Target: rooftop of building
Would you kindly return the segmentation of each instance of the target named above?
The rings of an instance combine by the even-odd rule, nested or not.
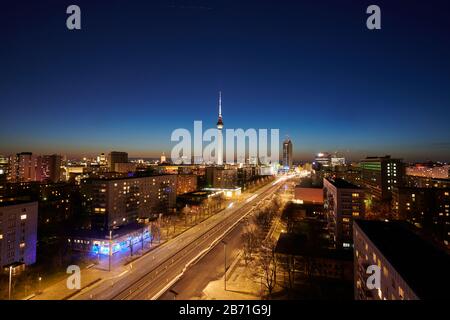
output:
[[[70,237],[74,238],[83,239],[92,239],[101,240],[109,238],[109,230],[105,229],[101,230],[91,229],[78,229],[80,230],[75,230],[70,233]],[[115,239],[123,237],[135,232],[140,232],[146,225],[135,222],[132,222],[125,225],[120,226],[112,228],[112,238]]]
[[[112,176],[114,177],[108,176],[100,176],[92,177],[85,179],[82,180],[87,181],[99,181],[97,180],[104,181],[110,181],[123,180],[127,180],[141,178],[148,178],[165,176],[169,177],[176,176],[175,174],[171,174],[153,173],[155,174],[144,175],[140,175],[124,176],[120,176],[120,173],[118,177]]]
[[[325,178],[325,179],[337,188],[342,189],[361,189],[361,188],[343,179],[339,178]]]
[[[404,191],[407,192],[415,192],[413,191],[422,192],[435,192],[440,191],[447,192],[450,190],[450,186],[448,187],[433,187],[435,186],[428,187],[424,187],[404,186],[396,186],[392,188],[393,192],[395,192],[399,191],[400,192]]]
[[[298,256],[306,256],[310,257],[330,259],[334,260],[338,260],[353,261],[353,253],[351,250],[335,249],[331,249],[323,247],[311,247],[308,243],[308,237],[303,234],[289,234],[285,233],[280,235],[275,250],[276,253],[280,254],[284,254]]]
[[[392,158],[391,155],[386,155],[384,156],[368,156],[365,158],[360,160],[360,162],[371,161],[378,161],[387,160],[400,161],[403,159],[396,158]]]
[[[360,228],[401,276],[420,299],[440,299],[449,298],[450,277],[447,276],[450,269],[450,255],[442,249],[437,247],[417,234],[408,226],[404,223],[397,221],[386,222],[380,221],[355,220],[355,224]]]
[[[304,178],[300,180],[299,184],[298,184],[294,187],[299,188],[315,188],[320,189],[324,188],[322,186],[318,186],[313,184],[313,180],[310,178]]]
[[[7,200],[4,199],[0,199],[0,207],[13,206],[13,205],[30,204],[36,202],[37,204],[37,201],[26,200],[18,199],[11,200],[7,199]]]

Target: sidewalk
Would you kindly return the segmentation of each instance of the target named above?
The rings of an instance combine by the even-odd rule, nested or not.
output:
[[[217,280],[210,282],[203,291],[204,297],[202,298],[209,300],[261,300],[261,284],[254,281],[254,271],[250,266],[246,267],[242,257],[241,253],[227,269],[227,281],[226,283],[227,291],[224,287],[224,276]]]

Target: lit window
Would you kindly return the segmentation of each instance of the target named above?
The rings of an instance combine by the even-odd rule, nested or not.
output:
[[[388,277],[389,273],[387,268],[385,267],[383,267],[383,273],[385,277]]]
[[[401,299],[405,298],[404,297],[404,293],[403,289],[399,286],[398,288],[398,292]]]
[[[0,240],[3,239],[3,234],[0,234]]]
[[[22,219],[20,220],[25,220],[27,217],[26,213],[25,215],[24,213],[23,216],[22,214],[20,218]]]

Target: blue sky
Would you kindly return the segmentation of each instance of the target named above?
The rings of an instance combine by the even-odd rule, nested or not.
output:
[[[293,141],[296,158],[309,159],[317,151],[341,151],[354,160],[367,155],[390,154],[410,160],[435,160],[450,161],[450,89],[449,5],[444,1],[376,1],[382,11],[382,30],[370,31],[365,27],[367,1],[217,1],[195,0],[139,1],[76,1],[82,12],[82,31],[68,31],[65,26],[67,1],[19,1],[6,4],[0,15],[0,33],[2,44],[0,55],[0,108],[3,121],[0,130],[0,154],[28,151],[39,153],[55,152],[74,156],[119,150],[128,151],[131,156],[156,156],[171,149],[170,134],[176,128],[193,128],[193,120],[201,120],[214,126],[216,119],[217,92],[222,89],[225,126],[229,128],[280,128],[281,139],[288,134]]]

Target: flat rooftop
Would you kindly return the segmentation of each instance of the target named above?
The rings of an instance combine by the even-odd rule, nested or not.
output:
[[[69,237],[76,238],[89,239],[93,239],[100,240],[109,239],[109,230],[82,229],[84,230],[75,230],[70,233]],[[114,240],[116,239],[137,231],[142,231],[145,225],[134,222],[124,225],[114,228],[112,234]]]
[[[82,180],[85,181],[107,181],[124,180],[128,180],[144,178],[150,178],[155,177],[168,176],[173,177],[171,176],[176,176],[176,174],[166,174],[154,173],[156,174],[146,175],[142,175],[124,176],[120,176],[114,177],[106,176],[92,177],[84,179]]]
[[[353,253],[351,250],[335,249],[331,249],[323,247],[313,246],[309,243],[307,235],[303,234],[281,234],[277,242],[275,250],[276,253],[281,254],[291,255],[298,256],[303,256],[315,258],[320,258],[336,260],[353,261]]]
[[[346,189],[361,189],[361,188],[343,179],[339,178],[331,179],[333,178],[326,178],[326,180],[330,182],[332,184],[337,188]]]
[[[448,274],[450,269],[450,256],[445,250],[438,247],[416,234],[412,230],[406,223],[393,221],[391,222],[377,221],[355,220],[355,224],[361,229],[408,284],[413,291],[417,294],[420,299],[448,299],[450,296],[450,278]]]
[[[4,200],[0,199],[0,207],[12,206],[15,205],[27,204],[34,203],[34,202],[37,203],[37,201],[25,200]]]

